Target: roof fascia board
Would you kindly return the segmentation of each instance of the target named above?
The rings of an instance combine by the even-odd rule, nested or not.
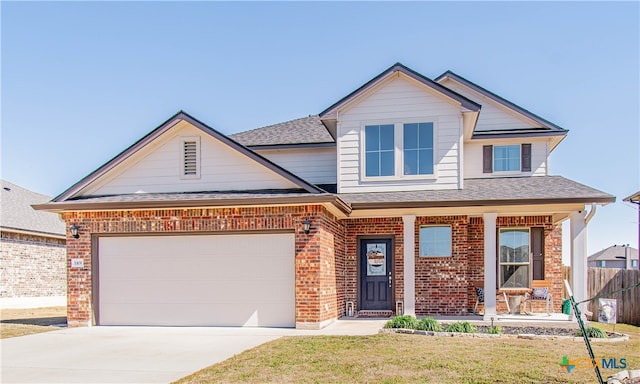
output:
[[[463,107],[473,111],[479,111],[481,106],[475,102],[445,87],[400,63],[396,63],[357,89],[341,99],[320,113],[319,116],[321,119],[325,118],[336,118],[329,116],[334,112],[375,86],[394,73],[399,72],[431,88],[460,103]]]
[[[251,198],[221,199],[198,199],[162,201],[98,202],[87,202],[77,201],[53,202],[33,205],[33,209],[53,212],[78,211],[99,211],[160,209],[183,208],[208,207],[264,206],[281,205],[290,205],[311,204],[330,203],[347,215],[351,212],[351,207],[336,195],[324,193],[322,194],[311,194],[306,196]]]
[[[451,71],[447,71],[433,80],[438,83],[443,80],[449,78],[471,89],[516,112],[538,123],[547,128],[567,133],[569,131],[545,119],[494,93],[482,87]]]
[[[21,234],[51,238],[65,240],[66,236],[62,234],[57,234],[48,232],[44,232],[31,230],[27,230],[16,228],[4,226],[0,226],[0,232],[9,232]]]
[[[526,199],[504,200],[477,200],[473,201],[469,200],[459,201],[425,201],[403,202],[382,202],[364,203],[352,202],[351,206],[353,210],[372,209],[416,208],[463,207],[483,207],[504,206],[527,205],[573,204],[596,204],[605,205],[615,202],[615,197],[601,197],[599,198],[569,198],[547,199]]]
[[[549,137],[566,136],[566,132],[549,131],[539,132],[525,132],[527,131],[519,132],[509,131],[503,132],[493,131],[489,132],[475,131],[471,138],[474,139],[485,139],[508,138],[531,137]]]
[[[253,145],[245,146],[248,148],[255,151],[264,150],[288,149],[325,148],[332,148],[336,147],[336,142],[326,142],[324,143],[311,143],[289,144],[283,144],[261,145]]]
[[[240,144],[191,116],[184,111],[180,111],[174,115],[152,131],[123,151],[112,159],[53,199],[52,202],[61,202],[73,196],[85,188],[128,158],[142,148],[163,134],[176,125],[180,121],[185,121],[209,135],[213,137],[276,173],[310,193],[323,193],[324,191],[309,183],[267,159]]]

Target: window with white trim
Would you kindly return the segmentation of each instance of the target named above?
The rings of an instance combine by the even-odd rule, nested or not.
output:
[[[504,145],[502,146],[493,146],[493,171],[498,172],[521,171],[521,162],[520,145]]]
[[[404,163],[403,165],[404,175],[429,175],[434,173],[434,156],[433,123],[429,122],[426,123],[414,123],[404,124],[403,131],[403,149]]]
[[[435,131],[434,122],[410,122],[404,123],[369,125],[364,125],[363,176],[367,178],[390,177],[401,178],[405,176],[412,178],[419,176],[426,177],[433,176],[435,172]]]
[[[530,232],[529,228],[507,228],[499,230],[499,238],[498,242],[499,246],[498,252],[499,270],[499,288],[530,288]]]
[[[200,178],[200,137],[183,137],[181,141],[181,178],[186,179],[195,179]]]
[[[395,156],[394,127],[393,123],[383,125],[369,125],[365,126],[365,174],[367,177],[378,176],[393,176],[395,173]]]
[[[428,226],[420,226],[419,233],[420,257],[443,257],[452,256],[452,243],[451,226],[447,225],[430,225]]]

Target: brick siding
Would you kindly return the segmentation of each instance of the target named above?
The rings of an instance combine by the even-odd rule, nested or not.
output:
[[[3,231],[1,235],[0,258],[0,298],[44,297],[57,296],[64,296],[66,292],[66,257],[65,240]]]

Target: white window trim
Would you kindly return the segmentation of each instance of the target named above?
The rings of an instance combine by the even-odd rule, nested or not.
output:
[[[438,165],[436,161],[438,146],[438,117],[424,117],[422,118],[413,118],[400,121],[394,120],[375,120],[362,122],[360,128],[360,177],[362,182],[384,182],[393,181],[426,180],[433,180],[437,179],[438,169]],[[404,124],[419,123],[429,123],[433,123],[433,174],[421,175],[404,175],[404,157],[403,142]],[[366,150],[365,127],[372,125],[385,125],[394,124],[394,162],[394,176],[366,176]]]
[[[180,149],[179,147],[180,158],[179,171],[180,175],[180,179],[185,180],[201,179],[201,159],[200,140],[200,136],[182,136],[179,141]],[[185,161],[184,150],[184,146],[186,142],[196,142],[196,175],[184,175],[184,165]]]
[[[420,225],[418,229],[418,256],[421,258],[448,258],[453,257],[453,237],[452,226],[449,224],[431,224],[427,225]],[[450,245],[449,243],[450,255],[422,255],[422,243],[420,237],[420,230],[423,228],[428,228],[430,227],[445,227],[449,228],[450,236]]]
[[[531,227],[503,227],[498,229],[497,244],[497,254],[498,276],[498,288],[502,290],[521,290],[526,288],[514,287],[502,287],[500,282],[502,281],[502,265],[526,265],[529,267],[528,274],[528,288],[531,288],[532,282],[533,264],[531,248]],[[524,262],[518,263],[502,263],[500,260],[500,234],[504,231],[510,231],[513,230],[526,230],[528,234],[529,244],[529,261],[525,263]]]
[[[492,146],[492,174],[503,176],[516,175],[520,175],[524,174],[522,171],[522,144],[498,144]],[[495,168],[495,149],[498,147],[508,147],[511,146],[519,146],[519,157],[518,161],[519,163],[518,170],[496,171]],[[525,172],[528,173],[533,173],[531,172]]]

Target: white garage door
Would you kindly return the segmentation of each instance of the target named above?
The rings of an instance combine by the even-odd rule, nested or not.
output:
[[[295,327],[295,243],[293,234],[239,234],[232,235],[156,236],[134,237],[103,237],[99,239],[99,308],[98,321],[100,325],[159,325],[182,326],[240,326]]]

